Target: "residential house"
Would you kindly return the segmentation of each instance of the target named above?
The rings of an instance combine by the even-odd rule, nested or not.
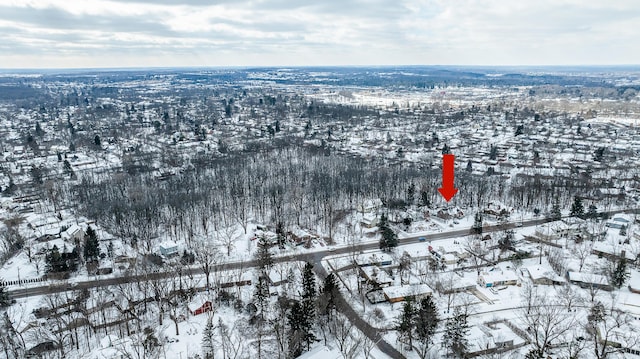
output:
[[[371,265],[381,266],[385,266],[393,264],[393,258],[389,254],[383,253],[376,253],[378,254],[373,254],[367,257],[360,257],[356,259],[356,264],[360,267],[373,266]]]
[[[361,226],[367,228],[372,228],[377,226],[378,224],[378,219],[376,215],[372,213],[366,213],[362,218],[360,221]]]
[[[592,287],[609,291],[613,290],[613,288],[609,281],[607,277],[602,275],[591,273],[587,273],[577,272],[567,271],[567,277],[570,283],[578,285],[583,288],[587,288]]]
[[[72,225],[60,234],[61,238],[66,241],[70,243],[81,243],[84,239],[85,233],[83,229],[78,225],[76,224],[72,224]]]
[[[620,259],[624,257],[628,262],[633,262],[637,259],[631,252],[633,249],[626,245],[616,245],[611,243],[605,242],[595,242],[592,249],[593,254],[597,255],[600,257],[604,257],[612,259]],[[629,251],[626,250],[629,249]]]
[[[637,333],[640,329],[640,328],[632,323],[626,325],[626,328],[615,328],[610,330],[606,339],[601,338],[602,331],[607,329],[600,326],[598,329],[598,336],[603,345],[619,348],[623,352],[636,356],[640,355],[640,343],[636,340],[634,335],[630,335],[629,333]]]
[[[522,269],[526,271],[534,284],[549,285],[561,285],[567,281],[563,277],[558,275],[554,272],[548,267],[534,265]]]
[[[202,314],[213,310],[213,306],[212,302],[202,295],[196,295],[193,299],[188,305],[189,312],[194,316]]]
[[[510,215],[513,210],[514,209],[505,207],[500,204],[491,202],[483,211],[485,217],[492,220],[496,220],[506,218]]]
[[[492,287],[508,285],[518,285],[518,278],[515,272],[508,270],[502,270],[498,268],[495,268],[486,272],[482,272],[478,277],[477,283],[484,287]]]
[[[416,285],[389,286],[382,288],[385,297],[390,303],[394,303],[404,301],[408,299],[417,300],[423,298],[432,294],[430,287],[424,284],[420,284]]]
[[[374,266],[367,266],[365,267],[361,267],[359,268],[361,276],[370,282],[381,287],[388,286],[393,282],[393,279],[388,275],[386,271],[380,269]]]
[[[277,270],[273,268],[268,272],[268,277],[270,285],[275,286],[279,286],[283,284],[288,282],[289,280],[288,272],[286,272],[282,270]]]
[[[628,227],[629,225],[629,220],[626,219],[622,217],[615,217],[611,220],[606,222],[606,226],[610,228],[619,229],[623,227]]]
[[[175,242],[171,241],[166,241],[161,243],[160,242],[159,248],[160,254],[166,257],[178,254],[178,246]]]
[[[358,212],[365,213],[373,213],[382,208],[383,202],[379,199],[375,199],[373,200],[367,200],[360,204],[358,204],[357,208]]]

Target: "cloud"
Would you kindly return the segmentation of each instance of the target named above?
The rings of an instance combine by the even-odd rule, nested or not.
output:
[[[300,0],[204,1],[89,0],[78,2],[55,0],[0,0],[0,67],[47,67],[54,63],[65,67],[88,66],[160,66],[195,65],[205,66],[228,65],[451,64],[603,64],[636,63],[640,55],[640,48],[633,46],[639,34],[640,8],[635,1],[623,0],[613,2],[565,0],[514,1],[510,0],[330,0],[314,2]]]

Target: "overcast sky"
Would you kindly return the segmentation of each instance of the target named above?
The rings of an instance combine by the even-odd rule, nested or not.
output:
[[[399,65],[403,64],[482,65],[523,65],[638,64],[640,60],[640,2],[636,0],[427,0],[420,1],[350,0],[277,0],[273,1],[199,0],[108,0],[0,0],[0,68],[196,66],[313,65]]]

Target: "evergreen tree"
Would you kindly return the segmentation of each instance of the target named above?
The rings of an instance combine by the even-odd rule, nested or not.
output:
[[[624,186],[622,186],[619,190],[618,196],[617,197],[617,201],[622,202],[624,202],[626,198],[626,194]]]
[[[322,309],[324,313],[330,316],[336,308],[336,298],[338,294],[339,288],[334,273],[328,274],[323,283],[323,286],[321,290],[322,305]]]
[[[466,171],[470,173],[473,171],[473,166],[471,160],[469,160],[466,167]]]
[[[449,350],[455,357],[462,358],[466,355],[468,348],[468,340],[467,340],[469,328],[467,321],[468,315],[461,311],[459,307],[454,308],[454,316],[447,320],[445,327],[445,332],[442,338],[443,346]]]
[[[398,246],[398,239],[397,235],[391,228],[387,227],[387,229],[383,234],[385,237],[386,244],[389,250]]]
[[[317,292],[316,281],[315,276],[313,272],[313,265],[307,262],[303,268],[302,281],[302,285],[303,289],[302,298],[305,299],[311,299],[311,300],[315,299]]]
[[[407,189],[407,202],[410,206],[411,205],[414,203],[415,197],[416,188],[414,183],[411,183]]]
[[[261,235],[258,240],[257,249],[255,256],[259,266],[262,272],[267,273],[269,272],[273,263],[273,258],[271,253],[269,249],[270,245],[265,235]]]
[[[66,271],[66,266],[65,266],[58,248],[55,244],[49,251],[45,257],[46,267],[46,272],[59,272]]]
[[[429,194],[425,190],[421,191],[421,205],[425,207],[430,207],[431,203],[429,198]]]
[[[276,233],[277,237],[278,245],[280,249],[285,249],[286,235],[284,228],[284,225],[282,221],[278,221],[276,225]]]
[[[394,248],[398,246],[398,240],[397,235],[390,227],[386,226],[383,228],[381,228],[382,232],[380,243],[380,249],[387,252],[391,251]]]
[[[39,122],[37,123],[36,124],[35,131],[36,135],[41,137],[42,136],[44,135],[44,132]]]
[[[383,213],[380,215],[380,219],[378,225],[379,229],[381,230],[386,227],[388,226],[388,221],[387,217],[385,213]]]
[[[490,148],[489,159],[492,160],[496,160],[497,158],[497,153],[498,149],[497,146],[491,145]]]
[[[303,292],[302,295],[302,307],[304,319],[300,328],[302,330],[303,340],[306,344],[307,350],[309,350],[311,344],[317,340],[312,330],[312,327],[316,317],[316,303],[317,293],[316,280],[313,271],[313,265],[310,263],[306,263],[303,270],[302,281]]]
[[[261,273],[258,278],[255,289],[254,294],[254,299],[257,305],[260,310],[260,315],[264,318],[265,306],[267,304],[270,293],[268,281],[265,273]]]
[[[516,129],[515,134],[516,137],[523,134],[523,132],[524,126],[522,125],[518,125]]]
[[[114,246],[112,241],[109,241],[109,243],[107,247],[107,253],[109,257],[109,258],[113,258],[114,252]],[[187,264],[192,264],[193,262],[189,263]]]
[[[421,299],[417,310],[415,319],[416,329],[415,337],[419,341],[427,348],[433,343],[433,338],[440,321],[438,314],[438,310],[430,295],[425,298]]]
[[[0,285],[0,308],[6,307],[10,305],[11,303],[11,301],[8,294],[6,290],[6,286],[2,285]],[[2,281],[3,280],[0,280],[0,284]]]
[[[289,330],[289,341],[288,345],[289,349],[289,358],[296,358],[302,354],[305,337],[303,329],[306,325],[306,318],[304,314],[303,309],[299,301],[294,301],[287,317]]]
[[[621,256],[612,274],[611,283],[617,288],[621,288],[625,283],[629,279],[630,275],[627,270],[627,261],[625,257]]]
[[[442,154],[450,154],[451,151],[449,146],[446,144],[444,144],[442,150]]]
[[[96,260],[100,257],[100,251],[98,239],[97,235],[94,229],[90,225],[87,230],[86,235],[84,246],[84,255],[85,261]]]
[[[597,207],[595,205],[591,204],[592,205],[589,205],[587,214],[586,215],[587,218],[591,218],[594,219],[598,217]]]
[[[99,135],[95,135],[94,140],[94,142],[95,146],[100,147],[101,145],[101,140]]]
[[[593,157],[594,161],[601,162],[603,158],[605,150],[605,147],[600,147],[594,151],[594,155]]]
[[[572,205],[570,215],[573,216],[581,218],[584,216],[584,207],[582,203],[582,199],[580,197],[576,196],[575,195],[574,200],[574,201]]]
[[[380,221],[378,226],[381,234],[380,244],[380,248],[384,251],[389,251],[393,248],[397,247],[398,241],[397,235],[389,226],[387,216],[383,213],[381,216]]]
[[[401,315],[400,315],[398,323],[396,327],[400,337],[406,340],[409,348],[413,348],[413,334],[415,323],[416,311],[412,302],[413,301],[408,299],[404,303]]]
[[[203,331],[202,348],[203,359],[213,359],[215,354],[215,350],[214,329],[215,329],[213,324],[212,317],[209,317],[206,325]]]
[[[476,234],[482,234],[483,230],[483,222],[482,213],[478,212],[476,212],[474,219],[474,223],[472,227],[472,232]]]
[[[550,217],[552,220],[556,220],[556,221],[561,219],[561,210],[560,206],[559,199],[560,198],[556,197],[550,213]]]

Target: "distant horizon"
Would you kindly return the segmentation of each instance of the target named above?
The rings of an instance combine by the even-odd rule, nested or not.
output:
[[[536,65],[510,65],[456,64],[381,64],[364,65],[360,64],[326,65],[291,65],[287,64],[279,65],[187,65],[165,66],[116,66],[110,67],[106,66],[88,67],[0,67],[0,72],[21,71],[31,72],[44,71],[48,72],[55,71],[127,71],[150,70],[204,70],[211,69],[218,70],[231,69],[235,70],[256,69],[304,69],[325,68],[329,69],[333,68],[337,69],[344,68],[444,68],[453,69],[457,68],[466,69],[578,69],[635,69],[640,70],[640,63],[636,64],[558,64]]]

